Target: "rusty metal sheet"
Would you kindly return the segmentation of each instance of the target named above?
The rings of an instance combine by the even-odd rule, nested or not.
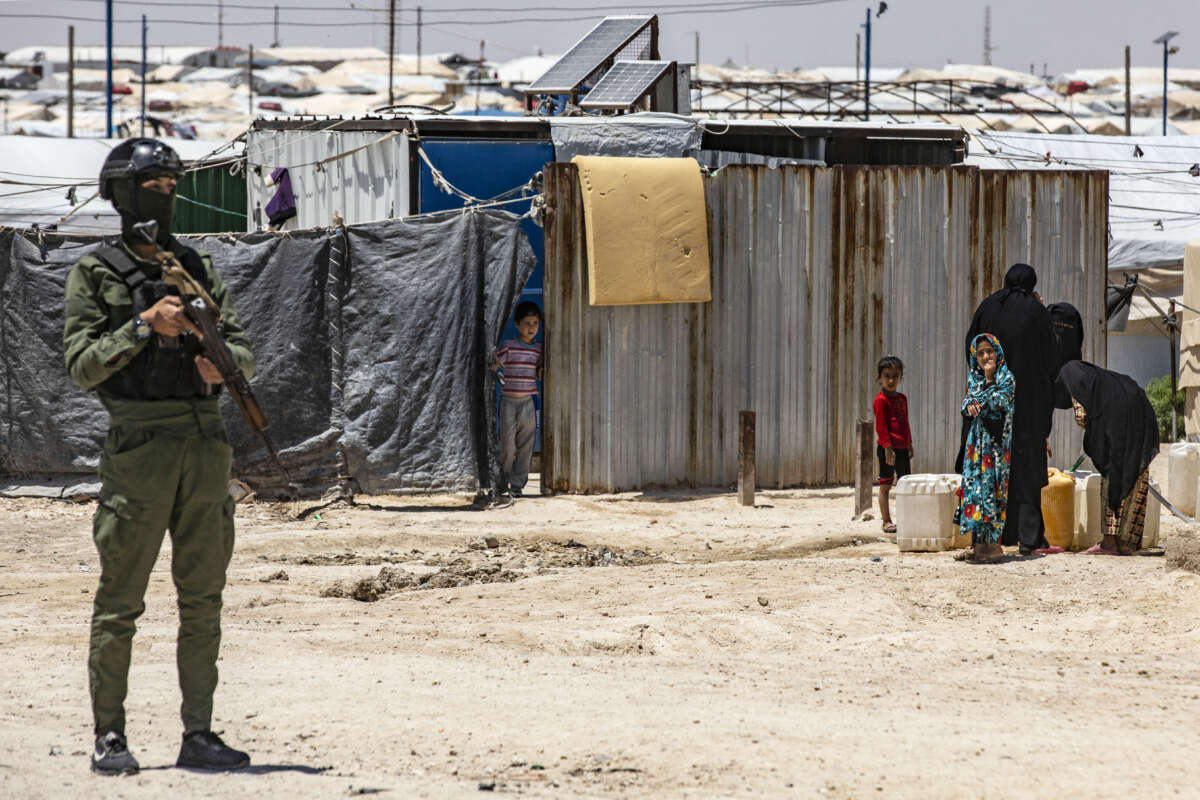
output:
[[[738,410],[757,412],[757,475],[760,488],[846,483],[853,479],[855,421],[870,417],[877,360],[887,352],[902,357],[919,471],[950,472],[958,441],[958,408],[965,385],[964,333],[978,301],[1001,285],[1009,265],[1023,260],[1039,269],[1039,288],[1047,302],[1066,300],[1078,306],[1087,324],[1085,358],[1106,363],[1103,296],[1106,268],[1107,174],[1100,172],[988,172],[962,167],[725,167],[706,181],[714,301],[708,304],[597,308],[587,306],[584,240],[576,172],[571,165],[552,165],[546,175],[546,376],[544,485],[559,491],[616,491],[658,486],[729,486],[736,482]],[[1063,414],[1054,433],[1055,463],[1070,463],[1079,449],[1077,428]]]

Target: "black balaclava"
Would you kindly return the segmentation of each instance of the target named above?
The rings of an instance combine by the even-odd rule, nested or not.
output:
[[[153,220],[158,223],[157,242],[166,250],[171,236],[171,228],[176,195],[174,190],[169,194],[141,187],[139,183],[148,177],[144,175],[127,180],[123,179],[114,180],[112,184],[113,204],[121,216],[122,237],[129,244],[145,244],[144,240],[134,234],[132,227],[135,223]]]

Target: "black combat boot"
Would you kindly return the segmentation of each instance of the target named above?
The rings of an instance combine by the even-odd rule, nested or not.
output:
[[[198,731],[185,734],[176,764],[177,767],[213,771],[232,771],[246,768],[251,762],[248,754],[229,747],[216,734],[209,731]]]
[[[138,773],[140,768],[138,763],[128,750],[125,736],[115,731],[110,731],[96,737],[94,749],[91,759],[91,770],[99,774],[106,775],[125,775]]]

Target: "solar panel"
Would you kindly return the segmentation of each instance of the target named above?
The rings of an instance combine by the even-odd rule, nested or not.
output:
[[[597,69],[616,54],[652,21],[652,16],[611,16],[603,19],[540,77],[526,88],[526,94],[571,93]]]
[[[580,108],[625,108],[635,103],[640,97],[648,92],[670,66],[671,62],[665,61],[622,61],[615,62],[612,68],[599,80],[595,86],[580,102]]]

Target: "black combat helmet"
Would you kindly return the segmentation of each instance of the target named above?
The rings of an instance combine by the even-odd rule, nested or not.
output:
[[[139,241],[133,232],[133,225],[150,220],[158,222],[158,241],[164,248],[169,247],[176,195],[174,191],[165,194],[154,189],[142,188],[141,184],[154,176],[168,174],[178,179],[184,175],[183,165],[177,153],[169,146],[157,140],[148,138],[133,138],[125,141],[113,148],[103,164],[99,179],[99,194],[110,201],[120,214],[123,238],[132,244]]]
[[[122,178],[143,179],[156,174],[168,173],[180,178],[184,173],[183,164],[175,150],[160,141],[150,138],[133,138],[125,141],[113,148],[103,164],[99,178],[99,190],[101,198],[113,200],[111,181]]]

